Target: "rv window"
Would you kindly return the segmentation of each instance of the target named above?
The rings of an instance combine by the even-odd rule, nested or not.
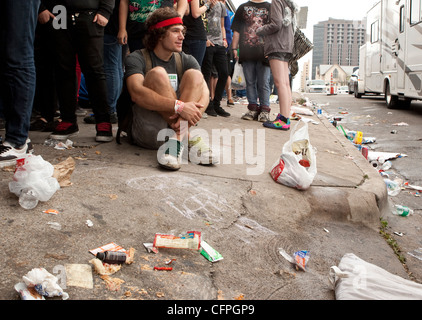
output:
[[[400,27],[400,33],[403,33],[405,28],[405,13],[404,6],[403,4],[400,8],[400,24],[399,29]]]
[[[421,6],[420,4],[421,0],[411,0],[410,3],[410,24],[415,24],[419,22],[420,22],[420,14]]]
[[[371,43],[374,43],[378,41],[379,39],[379,22],[378,20],[371,24]],[[419,1],[421,0],[417,0]]]

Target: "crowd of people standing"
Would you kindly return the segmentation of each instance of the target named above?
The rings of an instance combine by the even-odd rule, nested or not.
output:
[[[85,122],[95,124],[96,132],[95,140],[99,142],[109,142],[113,140],[112,125],[118,122],[117,104],[125,88],[125,63],[128,55],[145,47],[144,39],[149,32],[146,22],[150,14],[159,8],[168,7],[174,9],[183,21],[184,30],[182,51],[196,59],[209,91],[209,100],[204,112],[209,116],[230,117],[222,105],[223,94],[227,94],[227,105],[233,104],[232,92],[230,85],[235,61],[242,64],[246,82],[247,110],[241,119],[261,121],[265,127],[288,130],[290,126],[291,89],[289,79],[289,61],[292,55],[297,5],[290,0],[250,0],[240,5],[235,12],[230,11],[224,0],[4,0],[1,4],[1,67],[2,77],[0,103],[0,118],[5,127],[5,140],[0,146],[0,167],[12,162],[22,155],[32,151],[29,135],[29,130],[39,130],[51,132],[51,138],[61,140],[66,139],[78,133],[78,115],[85,115],[80,94],[83,88],[88,92],[88,106],[94,113],[83,118]],[[270,77],[272,77],[279,96],[280,112],[274,121],[270,119]]]

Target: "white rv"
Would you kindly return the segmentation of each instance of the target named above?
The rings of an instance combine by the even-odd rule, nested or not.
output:
[[[370,9],[367,14],[367,37],[366,42],[360,49],[359,76],[355,89],[355,97],[359,98],[366,94],[384,94],[388,108],[409,107],[411,100],[422,99],[422,6],[422,0],[381,0]]]

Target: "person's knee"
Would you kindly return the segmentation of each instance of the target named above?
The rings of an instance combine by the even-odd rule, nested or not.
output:
[[[183,75],[183,81],[189,83],[193,85],[196,84],[202,84],[204,78],[202,73],[200,70],[192,69],[188,69]]]
[[[151,88],[162,88],[166,87],[169,83],[169,79],[168,74],[164,68],[162,67],[154,67],[146,74],[144,82],[144,86]]]

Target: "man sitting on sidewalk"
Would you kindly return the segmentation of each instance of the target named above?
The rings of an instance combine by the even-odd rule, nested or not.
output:
[[[176,11],[172,8],[161,8],[154,11],[146,21],[148,32],[144,40],[145,46],[150,59],[146,60],[141,50],[134,51],[126,58],[125,79],[127,88],[133,102],[133,122],[131,132],[133,142],[142,147],[158,150],[157,158],[160,166],[172,170],[180,170],[184,146],[182,141],[187,138],[190,160],[194,159],[201,164],[209,164],[217,162],[210,149],[200,137],[193,139],[188,138],[189,133],[188,128],[198,123],[209,101],[209,90],[195,58],[182,52],[182,46],[185,30],[182,20]],[[180,56],[182,69],[180,79],[178,75],[178,61]],[[150,61],[152,69],[147,70],[147,65]],[[162,141],[168,136],[167,142]]]

